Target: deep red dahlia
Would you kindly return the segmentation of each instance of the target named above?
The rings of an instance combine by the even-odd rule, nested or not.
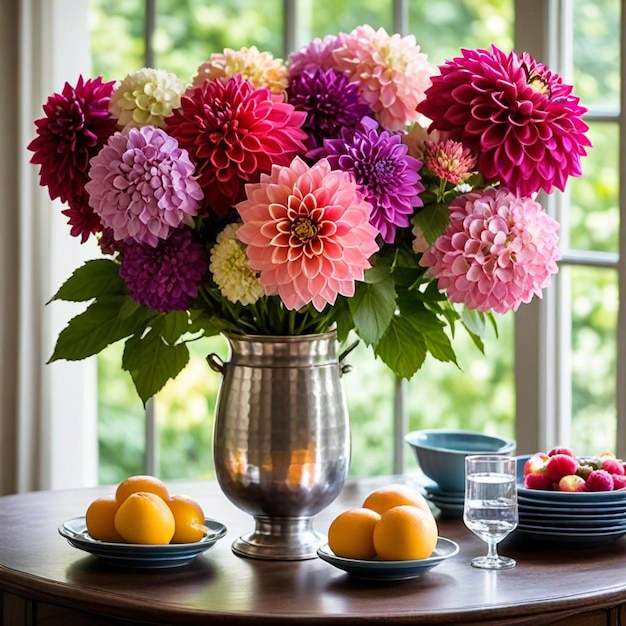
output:
[[[432,77],[432,85],[426,92],[426,99],[418,105],[417,110],[433,121],[430,127],[447,133],[449,138],[460,141],[478,156],[478,169],[488,182],[502,181],[506,187],[525,197],[541,189],[549,193],[554,187],[563,190],[569,176],[581,176],[580,158],[591,144],[585,133],[589,128],[582,118],[586,110],[572,92],[572,87],[564,83],[560,77],[526,53],[519,57],[514,51],[507,55],[493,45],[491,51],[462,49],[462,55],[440,66],[441,75]]]
[[[66,82],[61,94],[56,93],[49,97],[43,108],[45,117],[35,121],[38,136],[28,145],[28,149],[34,152],[31,163],[40,165],[40,184],[47,187],[51,199],[60,198],[62,202],[78,202],[83,193],[84,185],[88,179],[87,174],[90,158],[96,154],[116,128],[116,121],[110,114],[108,108],[114,82],[103,82],[102,77],[84,80],[81,74],[75,88]],[[77,233],[82,235],[82,229]]]
[[[207,81],[201,86],[183,96],[180,107],[166,120],[167,132],[178,140],[180,147],[185,148],[196,165],[199,182],[203,190],[205,207],[220,216],[226,216],[236,203],[245,197],[244,184],[258,181],[259,174],[270,172],[272,164],[288,165],[294,156],[305,152],[303,141],[307,136],[301,127],[307,115],[283,101],[283,95],[274,95],[266,88],[257,88],[237,75],[224,82],[217,80]]]

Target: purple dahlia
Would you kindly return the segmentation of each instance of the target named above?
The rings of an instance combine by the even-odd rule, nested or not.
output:
[[[401,140],[401,135],[381,129],[375,120],[365,117],[356,129],[344,129],[340,138],[325,140],[323,148],[312,151],[315,157],[326,157],[333,168],[350,172],[354,177],[360,190],[373,207],[370,223],[377,228],[386,243],[393,243],[396,233],[396,229],[409,226],[415,207],[421,207],[423,203],[419,195],[424,189],[419,171],[423,164],[418,160],[408,155],[408,148]]]
[[[331,69],[325,71],[320,69],[314,72],[303,72],[292,78],[287,91],[289,103],[297,110],[307,113],[303,128],[309,135],[308,148],[321,147],[325,138],[338,138],[343,128],[354,128],[363,116],[372,115],[370,107],[360,99],[358,84],[349,82],[347,74]]]
[[[125,243],[121,256],[120,276],[124,279],[134,300],[143,305],[164,312],[187,309],[197,296],[199,286],[208,268],[207,255],[205,248],[195,237],[190,229],[180,229],[173,232],[169,239],[162,241],[155,247],[130,240]]]

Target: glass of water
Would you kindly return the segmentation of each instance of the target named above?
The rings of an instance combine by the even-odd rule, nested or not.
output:
[[[472,566],[485,569],[507,569],[517,565],[514,559],[497,555],[497,544],[516,528],[518,521],[516,478],[516,458],[497,455],[471,455],[466,457],[466,484],[464,506],[464,523],[471,531],[488,544],[488,555],[474,558],[471,562]]]

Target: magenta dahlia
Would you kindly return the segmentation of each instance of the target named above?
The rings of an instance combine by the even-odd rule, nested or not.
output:
[[[123,240],[129,237],[155,247],[159,240],[168,238],[172,230],[192,223],[192,218],[198,214],[203,193],[194,175],[194,168],[186,151],[178,146],[177,141],[159,128],[146,126],[139,128],[130,128],[114,134],[98,154],[92,159],[89,174],[91,180],[84,186],[89,194],[90,205],[100,217],[103,227],[112,229],[116,240]]]
[[[309,135],[307,147],[312,149],[321,146],[325,138],[335,138],[340,136],[342,129],[355,127],[362,117],[373,114],[371,108],[360,99],[358,85],[349,82],[348,75],[330,69],[325,71],[320,69],[313,73],[303,72],[291,79],[287,92],[289,102],[295,109],[306,113],[306,119],[302,127]]]
[[[173,231],[170,237],[164,241],[160,241],[156,247],[129,240],[124,245],[121,257],[120,275],[125,281],[134,300],[140,304],[164,312],[187,309],[197,296],[199,286],[208,268],[207,254],[203,244],[196,240],[192,230],[184,228]]]
[[[332,53],[343,45],[344,33],[340,33],[337,35],[327,35],[322,39],[316,38],[288,57],[288,69],[290,77],[294,77],[303,72],[313,73],[319,69],[324,70],[333,68],[336,64]]]
[[[80,195],[76,194],[69,202],[68,208],[60,212],[68,218],[68,223],[71,227],[70,232],[71,236],[80,237],[82,244],[88,239],[90,235],[98,233],[102,231],[102,225],[99,217],[89,204],[89,196],[84,188]]]
[[[408,227],[415,207],[423,206],[423,202],[419,195],[424,189],[419,172],[422,165],[420,161],[408,155],[408,147],[402,143],[401,135],[381,130],[376,122],[370,118],[364,118],[356,129],[344,129],[341,138],[324,141],[324,147],[314,151],[315,156],[325,156],[333,168],[351,173],[354,177],[359,189],[373,206],[370,221],[380,233],[385,243],[393,243],[397,228]]]
[[[323,158],[311,167],[297,156],[289,166],[273,166],[271,173],[261,175],[260,183],[246,185],[247,199],[236,205],[243,222],[237,233],[238,238],[247,245],[247,253],[252,269],[260,273],[260,282],[268,295],[279,295],[288,309],[297,310],[311,302],[318,311],[323,311],[326,304],[334,304],[338,295],[352,297],[355,291],[355,281],[364,279],[364,270],[370,267],[369,258],[379,249],[376,242],[377,230],[368,222],[372,207],[363,197],[350,174],[332,169],[327,160]]]
[[[549,193],[554,187],[564,190],[568,176],[581,176],[581,158],[591,144],[586,134],[588,127],[581,117],[586,111],[572,91],[572,86],[565,84],[560,77],[526,53],[519,57],[514,51],[507,55],[493,45],[491,51],[462,49],[462,55],[440,66],[441,75],[432,77],[432,85],[426,92],[426,99],[418,105],[417,110],[433,121],[430,128],[445,132],[450,138],[460,141],[478,157],[478,170],[488,182],[502,182],[505,186],[523,196],[528,196],[541,189]]]
[[[559,224],[545,212],[539,203],[528,197],[520,197],[505,188],[489,188],[459,196],[450,205],[450,223],[446,230],[424,254],[419,263],[438,279],[439,288],[446,291],[450,302],[463,303],[471,309],[501,313],[517,309],[522,302],[528,302],[535,296],[541,297],[542,289],[549,285],[552,275],[557,273]]]
[[[303,154],[306,134],[301,128],[306,113],[296,111],[292,105],[283,101],[282,95],[272,94],[268,88],[257,88],[237,75],[225,81],[218,80],[206,81],[199,87],[183,96],[180,107],[166,120],[168,132],[188,151],[197,168],[198,179],[204,193],[205,206],[221,217],[230,213],[234,205],[245,197],[244,184],[258,180],[259,173],[269,173],[272,164],[287,165],[296,154]]]
[[[96,154],[116,128],[116,120],[109,114],[109,104],[114,82],[103,82],[102,77],[84,80],[81,74],[75,87],[66,82],[61,94],[56,93],[49,97],[43,108],[45,117],[35,121],[38,136],[29,143],[28,149],[34,152],[30,162],[41,166],[39,172],[41,185],[47,187],[51,199],[59,198],[63,202],[78,201],[82,195],[84,186],[88,179],[87,174],[90,158]],[[78,228],[78,233],[82,236],[83,230]]]

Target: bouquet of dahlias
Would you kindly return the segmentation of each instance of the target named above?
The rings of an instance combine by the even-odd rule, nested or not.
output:
[[[80,360],[124,339],[123,363],[144,402],[183,369],[188,360],[187,341],[222,333],[293,335],[322,332],[335,327],[342,342],[354,331],[398,376],[411,378],[429,353],[439,360],[456,362],[449,334],[459,321],[482,349],[482,333],[494,314],[507,312],[541,294],[558,268],[558,225],[535,200],[538,190],[563,189],[569,176],[581,175],[580,160],[590,145],[579,99],[562,79],[527,54],[504,53],[497,48],[461,51],[460,56],[435,69],[411,36],[403,37],[363,25],[350,32],[315,40],[283,62],[253,47],[213,54],[189,84],[167,71],[143,68],[117,83],[82,78],[48,99],[29,148],[51,198],[63,201],[72,234],[83,242],[95,235],[104,256],[77,269],[52,299],[90,303],[60,334],[51,359]]]

